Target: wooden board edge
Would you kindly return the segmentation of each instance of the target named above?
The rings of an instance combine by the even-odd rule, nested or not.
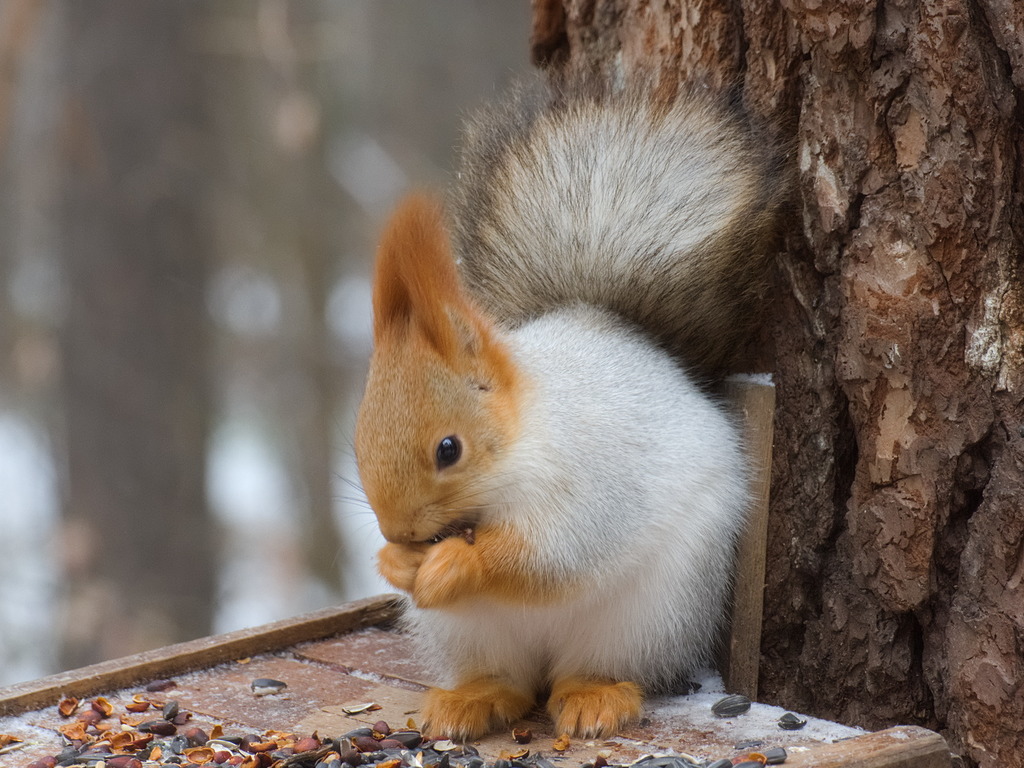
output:
[[[144,681],[168,677],[205,668],[236,659],[281,649],[305,641],[316,640],[372,626],[390,623],[398,616],[401,599],[395,595],[379,595],[263,625],[185,642],[101,663],[0,689],[0,716],[13,715],[55,704],[64,696],[84,697],[131,686]]]
[[[949,768],[952,764],[952,755],[944,738],[936,732],[917,726],[899,726],[861,736],[815,747],[805,751],[791,753],[784,764],[789,768]]]

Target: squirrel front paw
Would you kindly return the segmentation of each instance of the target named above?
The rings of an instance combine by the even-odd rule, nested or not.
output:
[[[418,570],[411,592],[416,605],[421,608],[439,608],[448,606],[479,592],[483,581],[479,549],[460,537],[451,537],[429,547]]]
[[[492,677],[484,677],[460,684],[451,690],[432,688],[427,692],[423,708],[424,730],[433,736],[442,736],[458,741],[466,741],[477,738],[492,730],[506,725],[522,717],[533,704],[533,697],[528,693]]]
[[[423,543],[405,544],[398,544],[389,542],[378,552],[378,571],[383,578],[396,588],[407,593],[412,593],[417,574],[426,556],[429,545]]]

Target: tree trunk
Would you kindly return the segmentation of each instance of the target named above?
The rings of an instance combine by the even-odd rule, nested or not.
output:
[[[534,56],[541,64],[657,69],[711,82],[739,85],[748,108],[773,122],[790,141],[799,187],[761,340],[779,391],[760,687],[766,699],[792,708],[872,728],[907,721],[940,729],[957,751],[981,765],[1020,765],[1024,747],[1024,472],[1024,290],[1022,286],[1022,101],[1024,82],[1024,6],[1003,0],[840,3],[606,0],[534,0]]]
[[[61,254],[68,308],[61,334],[67,452],[64,553],[71,614],[64,617],[63,664],[74,666],[207,634],[214,595],[214,541],[205,503],[204,470],[208,404],[204,287],[209,248],[202,226],[204,147],[195,126],[202,124],[201,83],[189,23],[201,8],[199,3],[122,0],[65,5],[67,39],[64,54],[66,80]]]

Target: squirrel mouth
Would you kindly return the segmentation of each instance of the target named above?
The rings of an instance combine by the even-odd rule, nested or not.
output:
[[[469,544],[475,543],[475,532],[476,520],[462,519],[451,522],[426,541],[430,544],[436,544],[446,539],[461,535]]]

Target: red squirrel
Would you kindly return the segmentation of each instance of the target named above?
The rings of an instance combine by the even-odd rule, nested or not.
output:
[[[606,737],[639,717],[644,697],[711,663],[729,591],[734,547],[748,503],[747,474],[739,431],[718,401],[702,386],[726,366],[754,315],[785,185],[780,152],[733,107],[709,92],[569,81],[554,85],[539,80],[480,113],[469,125],[460,172],[447,206],[417,195],[402,203],[384,232],[376,260],[373,295],[375,349],[358,418],[355,446],[361,480],[387,542],[379,554],[379,572],[408,597],[407,626],[438,665],[442,679],[426,695],[422,715],[429,733],[467,740],[512,722],[544,700],[558,732],[581,737]]]

